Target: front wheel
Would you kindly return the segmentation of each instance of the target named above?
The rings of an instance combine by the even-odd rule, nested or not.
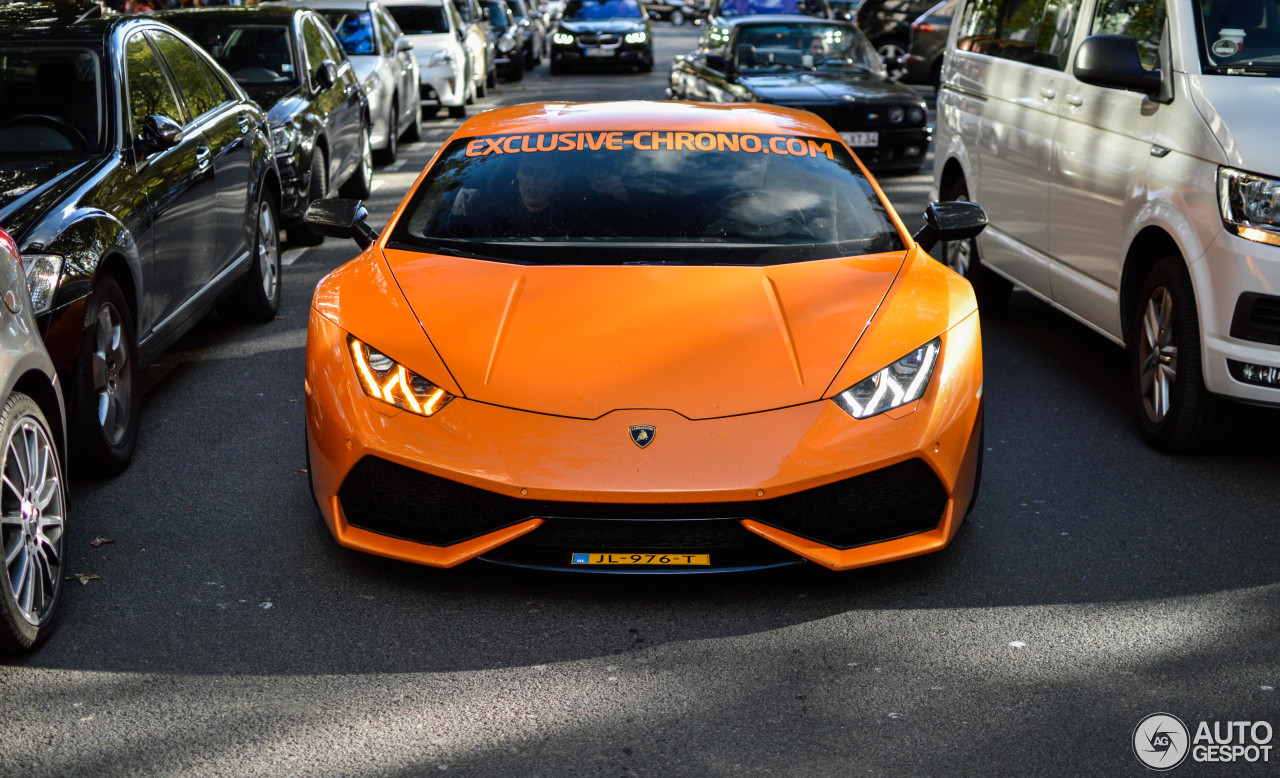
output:
[[[369,127],[367,123],[362,129],[360,152],[358,167],[340,189],[340,193],[345,197],[359,199],[367,199],[372,194],[373,172],[373,157]]]
[[[507,75],[507,79],[512,82],[522,81],[526,69],[526,63],[525,54],[523,49],[519,49],[512,57]]]
[[[273,319],[279,308],[281,296],[281,259],[275,206],[270,191],[264,189],[257,204],[254,232],[252,263],[243,287],[218,305],[220,315],[233,321],[254,322],[267,322]]]
[[[1217,427],[1223,402],[1206,390],[1203,379],[1197,307],[1189,275],[1181,257],[1174,255],[1159,260],[1148,273],[1143,283],[1131,321],[1129,350],[1131,387],[1143,438],[1155,449],[1169,453],[1188,453],[1205,447]]]
[[[91,296],[80,348],[71,380],[70,407],[71,434],[76,460],[72,465],[91,475],[106,476],[118,474],[128,466],[136,446],[139,427],[139,412],[137,344],[132,313],[124,294],[114,279],[105,275],[98,278]]]
[[[1007,305],[1012,294],[1013,286],[1009,280],[981,265],[976,237],[967,240],[943,242],[939,251],[944,264],[967,279],[973,287],[980,306],[985,313],[997,313]],[[942,198],[948,201],[969,201],[966,182],[962,179],[952,183]]]
[[[422,137],[422,123],[423,113],[419,105],[412,112],[412,116],[410,124],[404,134],[404,138],[407,142],[412,143],[420,141]]]
[[[308,181],[308,192],[307,205],[325,197],[327,190],[327,165],[324,151],[317,145],[313,150]],[[310,225],[305,222],[301,222],[292,226],[288,227],[286,235],[289,243],[300,246],[313,246],[322,244],[325,237],[312,229]]]
[[[388,165],[396,161],[398,154],[399,112],[398,103],[393,99],[386,121],[387,131],[387,140],[385,148],[379,151],[376,156],[376,160],[379,164]]]
[[[4,549],[4,574],[0,579],[0,653],[11,654],[28,651],[47,638],[53,622],[65,572],[65,526],[67,490],[59,453],[50,426],[38,405],[26,395],[15,392],[9,397],[0,413],[0,471],[3,475],[3,484],[0,488],[0,548]]]

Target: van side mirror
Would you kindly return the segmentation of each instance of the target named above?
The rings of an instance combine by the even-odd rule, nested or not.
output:
[[[1159,95],[1163,78],[1159,70],[1146,70],[1142,65],[1137,43],[1132,37],[1120,35],[1094,35],[1085,39],[1079,47],[1073,66],[1073,75],[1082,82],[1097,86],[1138,92],[1151,96]]]
[[[984,210],[975,203],[963,201],[940,201],[929,204],[924,213],[925,225],[913,236],[913,240],[925,251],[931,251],[939,241],[960,241],[974,238],[987,226],[988,220]]]
[[[313,201],[308,207],[303,220],[317,232],[327,237],[351,238],[363,249],[368,248],[380,236],[367,223],[368,211],[360,199],[330,198]]]

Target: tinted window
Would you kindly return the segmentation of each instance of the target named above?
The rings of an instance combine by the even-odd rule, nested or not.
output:
[[[973,0],[967,5],[958,30],[957,48],[1061,70],[1066,66],[1072,37],[1078,17],[1081,0]]]
[[[1199,9],[1198,18],[1202,61],[1207,68],[1239,74],[1262,75],[1275,72],[1280,66],[1280,5],[1266,0],[1194,0]]]
[[[185,100],[191,116],[196,117],[214,109],[224,101],[221,93],[216,93],[209,82],[210,77],[216,79],[205,62],[200,58],[183,42],[170,34],[153,30],[149,35],[167,63]]]
[[[293,55],[290,28],[282,25],[230,25],[202,23],[198,20],[183,20],[175,25],[204,48],[237,81],[243,84],[297,84],[299,71]]]
[[[805,0],[724,0],[720,10],[720,15],[726,17],[764,14],[811,15],[816,15],[820,9],[818,3],[810,3]]]
[[[1165,0],[1099,0],[1095,13],[1092,30],[1093,34],[1118,34],[1133,37],[1138,44],[1143,66],[1148,69],[1159,68],[1159,47],[1165,24],[1166,12]],[[1233,5],[1240,7],[1255,4],[1248,0],[1233,0]],[[1271,1],[1270,6],[1275,10],[1275,1]]]
[[[136,34],[127,41],[125,53],[131,137],[136,140],[142,136],[146,118],[151,115],[161,115],[182,124],[186,121],[166,76],[152,48],[142,34]]]
[[[500,29],[504,29],[510,26],[510,22],[507,15],[507,10],[506,3],[502,0],[484,0],[481,6],[489,12],[489,23],[494,27]]]
[[[406,6],[397,5],[387,8],[406,35],[445,33],[449,31],[449,26],[445,16],[444,6]]]
[[[564,18],[572,20],[585,20],[619,18],[646,18],[636,0],[569,0],[564,11]]]
[[[372,55],[377,54],[372,16],[368,11],[358,12],[330,10],[320,12],[332,28],[336,38],[345,53],[349,55]]]
[[[883,65],[881,59],[864,35],[851,26],[812,24],[775,24],[771,25],[752,25],[740,28],[734,54],[735,64],[739,70],[759,72],[791,69],[795,68],[857,70],[873,73],[883,73]]]
[[[35,153],[97,151],[103,149],[102,94],[99,59],[95,53],[82,49],[48,49],[38,50],[0,49],[0,95],[3,99],[6,124],[0,131],[0,153]],[[38,119],[14,120],[22,116],[46,116],[56,118],[51,122]]]
[[[741,133],[633,132],[504,135],[459,140],[450,145],[419,187],[393,229],[391,241],[400,246],[535,264],[606,264],[643,263],[762,265],[899,250],[904,247],[884,208],[846,149],[838,141]]]

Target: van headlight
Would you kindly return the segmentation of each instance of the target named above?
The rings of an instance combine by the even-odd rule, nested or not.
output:
[[[935,338],[832,398],[838,406],[857,419],[865,419],[918,400],[924,394],[941,348],[941,338]]]
[[[1280,246],[1280,180],[1225,167],[1219,168],[1218,186],[1221,214],[1225,227],[1238,236],[1257,242]]]

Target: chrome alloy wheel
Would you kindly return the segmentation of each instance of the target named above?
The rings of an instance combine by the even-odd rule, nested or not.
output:
[[[1178,349],[1174,339],[1174,306],[1172,294],[1163,286],[1153,289],[1147,301],[1142,321],[1142,333],[1139,340],[1140,382],[1143,407],[1149,419],[1156,423],[1163,421],[1171,407],[1171,395],[1177,372]]]
[[[129,357],[121,313],[111,302],[102,305],[97,318],[92,361],[93,386],[97,399],[97,417],[107,439],[113,445],[119,445],[125,437],[128,428],[132,400],[131,371],[127,365]]]
[[[34,417],[26,416],[13,425],[11,434],[4,444],[2,479],[0,487],[0,539],[4,550],[6,594],[12,596],[23,619],[33,626],[39,626],[52,609],[63,573],[63,558],[65,518],[64,491],[54,446],[45,430]]]
[[[264,198],[259,205],[257,254],[264,295],[268,301],[275,300],[279,279],[280,266],[279,255],[279,235],[271,207]]]

